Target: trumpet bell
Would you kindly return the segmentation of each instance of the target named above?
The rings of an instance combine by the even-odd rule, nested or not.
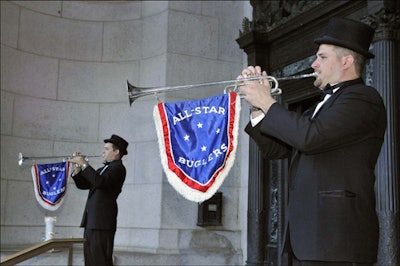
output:
[[[131,107],[132,105],[132,103],[139,98],[145,96],[150,95],[155,93],[153,92],[147,92],[143,90],[147,90],[152,88],[150,88],[136,87],[129,83],[128,79],[127,81],[128,92],[129,98],[129,103]]]
[[[21,152],[19,152],[18,157],[18,165],[21,166],[23,165],[24,159],[24,158]]]

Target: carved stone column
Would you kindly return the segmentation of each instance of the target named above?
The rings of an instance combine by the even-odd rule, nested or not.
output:
[[[257,145],[251,138],[249,141],[249,169],[248,192],[248,210],[247,214],[248,218],[247,225],[247,256],[246,265],[264,265],[266,238],[266,229],[265,225],[268,211],[268,207],[264,200],[268,197],[268,192],[266,189],[266,185],[268,182],[268,177],[264,170],[264,162]],[[241,49],[245,51],[248,57],[248,65],[259,65],[264,68],[266,67],[267,51],[266,41],[264,40],[265,35],[252,31],[246,31],[237,41]]]
[[[247,237],[248,241],[247,252],[247,258],[246,265],[264,265],[264,255],[265,251],[264,249],[266,242],[266,229],[265,224],[267,213],[267,207],[264,203],[264,198],[266,198],[265,192],[267,192],[265,189],[266,187],[264,183],[268,181],[264,178],[263,163],[262,157],[255,142],[250,140],[250,146],[249,163],[253,166],[249,168],[248,195],[248,222]]]
[[[400,22],[398,6],[396,9],[396,1],[384,1],[384,7],[373,15],[369,15],[366,19],[376,30],[375,37],[372,50],[375,55],[375,59],[371,60],[372,66],[371,70],[372,74],[371,81],[373,86],[379,91],[383,98],[387,111],[388,126],[381,152],[376,167],[376,188],[377,210],[380,226],[380,234],[378,254],[378,265],[400,265],[400,235],[399,188],[400,184],[399,175],[400,146],[399,145],[399,117],[400,111],[399,90],[400,86],[399,81],[399,54],[398,31]]]

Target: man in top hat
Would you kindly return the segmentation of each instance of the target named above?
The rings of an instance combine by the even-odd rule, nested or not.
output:
[[[240,89],[245,96],[245,100],[253,106],[250,122],[245,130],[256,142],[266,158],[273,159],[290,157],[288,201],[284,234],[284,249],[292,255],[294,265],[371,265],[377,260],[378,238],[378,222],[375,210],[374,169],[383,141],[387,123],[386,112],[382,99],[375,89],[365,85],[361,77],[366,60],[375,56],[368,51],[375,31],[364,23],[348,19],[334,18],[329,21],[325,36],[314,40],[319,46],[315,60],[311,66],[317,74],[314,85],[324,91],[326,95],[323,100],[301,114],[287,110],[271,97],[268,79],[262,80],[262,84],[257,81],[246,81],[244,86]],[[240,77],[266,75],[258,66],[254,67],[250,66],[242,71]]]
[[[113,252],[114,240],[117,224],[117,214],[118,212],[117,199],[121,191],[126,175],[126,169],[121,160],[124,155],[128,154],[127,150],[128,142],[116,135],[112,135],[111,138],[103,140],[105,143],[102,154],[104,162],[104,166],[96,170],[92,168],[81,154],[78,151],[70,161],[76,165],[75,169],[72,175],[76,185],[80,189],[85,189],[89,190],[88,197],[84,211],[83,218],[80,226],[85,228],[84,235],[86,241],[84,244],[84,251],[85,265],[91,265],[95,266],[104,265],[113,265]]]

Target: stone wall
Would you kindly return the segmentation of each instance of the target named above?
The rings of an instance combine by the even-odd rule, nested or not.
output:
[[[63,205],[55,212],[46,211],[36,202],[30,168],[33,161],[27,161],[21,168],[17,164],[17,155],[20,151],[26,156],[60,156],[69,155],[78,150],[88,155],[101,154],[104,139],[115,133],[129,140],[129,154],[123,159],[127,169],[127,178],[119,199],[118,227],[115,242],[115,250],[119,252],[139,252],[163,254],[193,254],[200,262],[206,252],[216,252],[232,264],[244,264],[246,252],[248,138],[242,131],[248,119],[248,110],[243,106],[238,150],[234,167],[219,191],[223,191],[223,226],[204,228],[197,226],[197,203],[185,200],[167,182],[161,167],[152,113],[153,106],[160,100],[193,99],[222,93],[222,87],[193,90],[142,98],[129,107],[125,81],[141,86],[157,86],[190,84],[233,79],[240,73],[246,60],[236,41],[243,18],[250,9],[248,1],[1,1],[1,249],[36,244],[44,239],[44,216],[57,216],[55,237],[80,237],[84,232],[78,227],[88,192],[77,190],[71,178]],[[90,163],[95,167],[102,165],[100,159],[92,159]]]

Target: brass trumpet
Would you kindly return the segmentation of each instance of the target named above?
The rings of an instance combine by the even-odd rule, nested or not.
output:
[[[64,162],[65,161],[69,161],[73,156],[44,156],[34,157],[30,157],[22,156],[24,155],[20,152],[19,151],[18,158],[18,165],[21,166],[22,166],[25,161],[28,160],[36,160],[53,159],[62,158]],[[100,155],[92,155],[88,156],[78,155],[85,157],[85,159],[87,162],[89,158],[94,158],[103,157]]]
[[[186,85],[171,86],[161,87],[140,87],[134,86],[127,81],[128,92],[130,107],[133,102],[139,98],[144,96],[155,95],[158,93],[174,91],[178,90],[189,89],[197,87],[203,87],[219,85],[224,85],[229,84],[224,88],[224,93],[232,91],[239,92],[239,87],[243,85],[243,81],[268,79],[271,84],[271,95],[280,95],[282,92],[279,86],[279,82],[277,81],[289,80],[304,79],[302,78],[316,77],[318,73],[314,72],[312,73],[292,76],[276,78],[272,76],[265,76],[249,77],[241,79],[235,80],[230,80],[213,82],[196,84]]]

